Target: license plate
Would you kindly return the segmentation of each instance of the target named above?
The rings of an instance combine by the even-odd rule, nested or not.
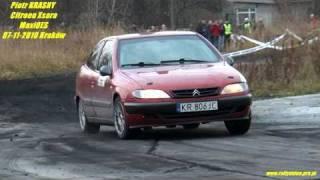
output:
[[[207,102],[203,102],[187,103],[183,103],[177,104],[177,112],[182,112],[180,113],[189,112],[197,112],[210,111],[214,111],[218,110],[218,102],[216,101],[209,101]]]

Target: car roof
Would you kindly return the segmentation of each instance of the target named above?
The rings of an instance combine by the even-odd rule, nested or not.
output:
[[[196,35],[197,33],[190,31],[161,31],[159,32],[153,32],[147,33],[149,32],[144,33],[126,34],[116,36],[112,36],[104,38],[103,40],[118,39],[116,40],[127,39],[134,39],[138,38],[155,37],[168,36],[181,35]]]

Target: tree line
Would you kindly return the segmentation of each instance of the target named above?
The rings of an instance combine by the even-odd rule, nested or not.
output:
[[[201,16],[212,16],[221,12],[222,7],[226,0],[80,0],[57,0],[57,7],[54,11],[58,11],[60,18],[53,22],[58,25],[61,24],[68,26],[82,26],[87,27],[94,24],[109,25],[116,24],[129,25],[134,24],[138,26],[147,26],[165,24],[169,27],[185,27],[192,23],[196,23]],[[2,25],[9,25],[13,22],[8,18],[11,11],[9,8],[11,2],[7,0],[0,0],[0,16]]]
[[[54,11],[58,11],[60,18],[53,22],[56,25],[89,27],[96,24],[105,25],[121,24],[125,27],[134,24],[140,27],[148,27],[154,25],[166,24],[168,27],[173,28],[189,27],[191,25],[195,26],[203,17],[215,19],[226,19],[226,17],[222,17],[223,7],[228,6],[228,0],[51,0],[53,1],[57,1],[58,5]],[[5,0],[0,0],[0,25],[12,25],[13,22],[8,18],[11,11],[9,8],[11,1]],[[314,2],[315,12],[320,13],[320,0],[313,0]],[[287,0],[274,0],[279,6],[281,8],[285,7]],[[27,2],[32,0],[23,0]]]

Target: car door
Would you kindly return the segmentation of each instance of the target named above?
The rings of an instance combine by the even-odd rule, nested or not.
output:
[[[110,124],[113,122],[112,119],[112,98],[113,92],[112,81],[111,76],[102,76],[99,71],[102,66],[107,66],[111,68],[112,68],[112,62],[113,44],[114,44],[112,40],[108,40],[105,44],[99,59],[99,64],[98,62],[97,70],[94,76],[94,81],[96,82],[96,86],[94,88],[93,106],[98,119],[105,123]]]
[[[97,84],[95,79],[96,75],[96,70],[98,66],[99,58],[101,54],[105,41],[100,41],[96,46],[90,55],[88,59],[86,64],[82,66],[80,72],[79,76],[80,82],[79,86],[81,87],[81,97],[84,103],[85,112],[87,116],[89,119],[96,118],[96,114],[93,107],[93,100],[95,95],[94,90],[94,89]]]

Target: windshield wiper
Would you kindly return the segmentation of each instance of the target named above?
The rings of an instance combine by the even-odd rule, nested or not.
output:
[[[138,67],[153,66],[160,66],[160,64],[151,63],[139,62],[140,63],[128,64],[124,64],[120,66],[123,67],[131,67],[129,66]]]
[[[211,61],[197,60],[192,59],[188,59],[180,58],[182,59],[174,60],[169,60],[161,61],[161,64],[174,63],[184,64],[185,63],[207,63]]]

